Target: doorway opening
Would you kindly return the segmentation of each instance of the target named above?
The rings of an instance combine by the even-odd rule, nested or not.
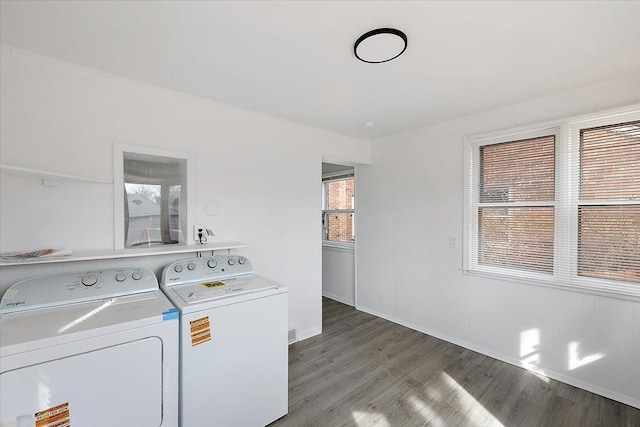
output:
[[[321,212],[322,230],[322,295],[351,306],[355,306],[355,247],[356,243],[355,210],[356,193],[355,182],[355,170],[353,166],[342,165],[330,163],[322,163],[322,208]]]

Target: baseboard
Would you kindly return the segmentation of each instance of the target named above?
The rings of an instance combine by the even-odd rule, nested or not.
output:
[[[348,305],[352,307],[355,305],[353,301],[349,301],[346,299],[329,292],[323,291],[321,296],[334,300],[343,304]]]
[[[310,338],[314,336],[319,335],[323,332],[321,327],[319,328],[306,331],[299,331],[298,334],[298,342]]]
[[[590,383],[583,382],[554,371],[544,370],[537,371],[522,366],[521,361],[508,356],[444,334],[425,328],[413,324],[359,305],[355,305],[357,310],[370,314],[434,337],[468,349],[518,367],[535,373],[585,390],[639,409],[640,409],[640,400],[611,390],[594,385]]]

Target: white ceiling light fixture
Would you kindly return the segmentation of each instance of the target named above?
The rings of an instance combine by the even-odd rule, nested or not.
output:
[[[369,63],[382,63],[390,61],[401,55],[406,49],[408,44],[406,34],[399,30],[391,28],[379,28],[368,32],[359,37],[354,46],[354,54],[361,61]]]

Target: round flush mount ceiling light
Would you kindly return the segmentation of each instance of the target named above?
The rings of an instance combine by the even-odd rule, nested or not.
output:
[[[407,49],[407,37],[405,33],[396,29],[390,28],[380,28],[368,32],[359,37],[354,46],[354,54],[361,61],[369,63],[381,63],[390,61],[401,55]]]

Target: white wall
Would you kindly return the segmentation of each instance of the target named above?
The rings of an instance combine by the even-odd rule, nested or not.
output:
[[[322,252],[322,295],[348,305],[355,306],[355,265],[354,248],[346,248],[323,245]]]
[[[319,217],[321,162],[324,157],[352,163],[370,162],[369,143],[183,95],[49,59],[3,46],[1,52],[0,157],[3,164],[108,180],[113,180],[113,142],[192,152],[196,155],[196,173],[195,222],[212,227],[218,241],[243,241],[252,246],[242,252],[252,259],[256,272],[290,286],[290,323],[296,325],[300,339],[321,331],[321,238]],[[45,247],[69,247],[76,250],[113,248],[113,185],[72,183],[65,187],[43,187],[37,179],[1,175],[0,250],[4,252]],[[99,263],[6,267],[0,269],[0,286],[2,291],[19,278],[60,271],[83,270],[97,264],[118,265],[119,261]],[[177,257],[141,258],[123,263],[160,270],[164,265]],[[205,211],[208,204],[218,206],[212,216]]]
[[[488,279],[462,274],[462,245],[450,249],[448,238],[454,235],[460,243],[463,231],[463,135],[508,128],[640,102],[640,76],[635,79],[615,82],[577,92],[488,112],[372,142],[372,165],[358,167],[357,225],[358,229],[357,265],[357,307],[444,339],[518,365],[529,364],[550,376],[640,408],[640,303],[511,282]],[[578,343],[577,352],[571,352],[571,343]],[[576,361],[585,364],[575,369]]]

